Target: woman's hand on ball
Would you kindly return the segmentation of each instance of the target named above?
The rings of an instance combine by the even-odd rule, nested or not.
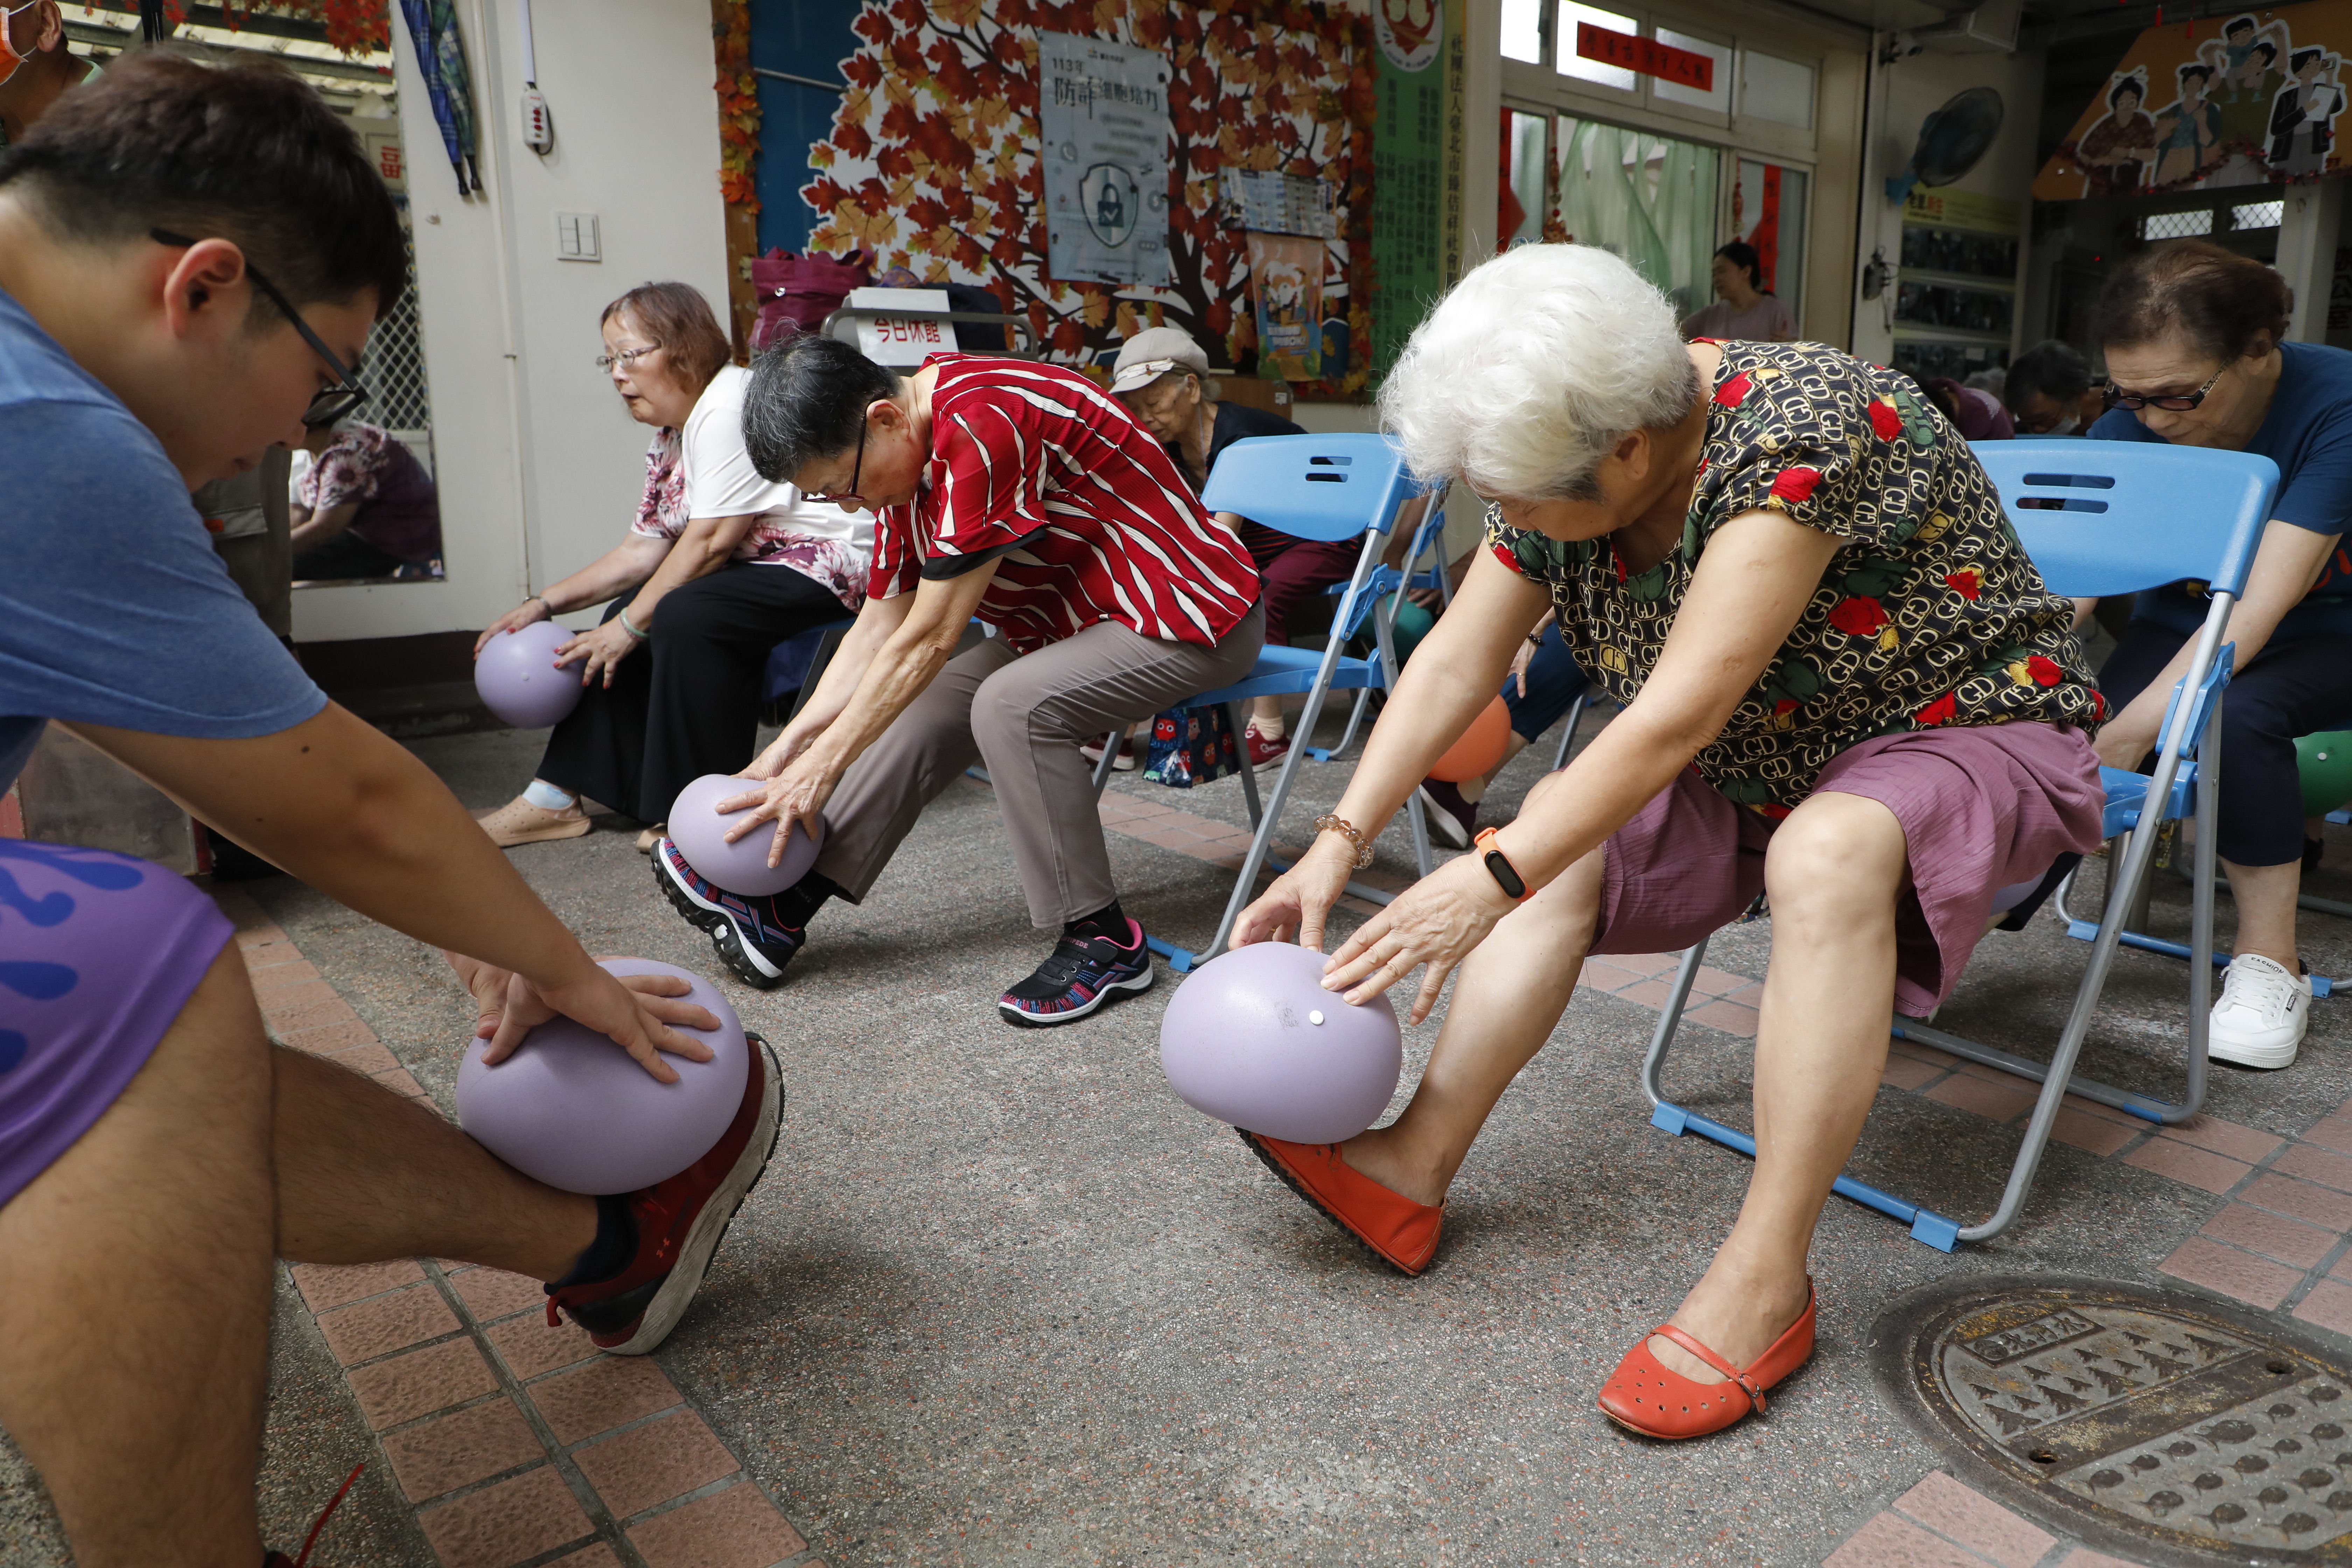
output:
[[[1238,919],[1229,947],[1237,948],[1265,941],[1287,941],[1320,952],[1328,913],[1344,891],[1355,862],[1352,844],[1341,834],[1323,832],[1292,869],[1279,877]]]
[[[555,664],[561,668],[583,659],[582,685],[593,685],[601,671],[603,686],[611,688],[618,663],[636,647],[638,640],[630,635],[616,617],[580,635],[556,649]]]
[[[822,833],[821,813],[838,782],[836,774],[805,755],[763,784],[717,802],[716,809],[731,819],[724,836],[727,843],[738,842],[767,822],[775,824],[766,863],[772,868],[780,865],[792,823],[797,820],[813,839]]]
[[[1464,856],[1407,889],[1341,944],[1326,965],[1325,988],[1343,992],[1349,1005],[1362,1005],[1398,984],[1417,965],[1427,965],[1409,1021],[1423,1022],[1433,1007],[1448,974],[1514,906],[1476,856]]]
[[[541,620],[550,618],[550,610],[543,599],[534,596],[499,618],[481,633],[474,646],[473,654],[477,658],[494,636],[518,630]]]
[[[743,771],[746,777],[765,780],[774,779],[803,754],[819,733],[814,729],[803,730],[796,721],[787,725],[775,740]]]

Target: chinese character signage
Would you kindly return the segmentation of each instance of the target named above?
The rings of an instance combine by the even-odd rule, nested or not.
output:
[[[2315,0],[2273,10],[2240,12],[2143,31],[2108,74],[2032,186],[2034,198],[2052,201],[2294,181],[2347,172],[2334,135],[2347,101],[2340,68],[2343,47],[2352,41],[2352,2]]]
[[[1577,31],[1577,57],[1664,79],[1700,92],[1713,92],[1714,60],[1709,56],[1664,44],[1655,39],[1623,34],[1580,21]]]
[[[901,367],[919,366],[929,353],[958,350],[955,324],[937,318],[949,305],[945,293],[930,289],[867,287],[852,290],[844,301],[849,309],[889,313],[856,319],[856,323],[859,351],[878,364]]]
[[[1041,77],[1039,115],[1046,193],[1047,273],[1053,279],[1164,287],[1169,279],[1168,215],[1170,119],[1167,96],[1171,74],[1167,57],[1157,51],[1104,40],[1042,32],[1037,35]]]
[[[1460,275],[1465,82],[1462,38],[1464,0],[1372,0],[1378,53],[1374,82],[1372,246],[1375,290],[1372,300],[1371,346],[1374,374],[1384,374],[1437,297]]]

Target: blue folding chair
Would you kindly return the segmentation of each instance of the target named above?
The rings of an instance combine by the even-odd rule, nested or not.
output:
[[[1391,640],[1406,592],[1433,588],[1440,594],[1442,605],[1450,608],[1454,589],[1444,556],[1444,505],[1450,484],[1442,481],[1422,496],[1419,518],[1399,568],[1377,563],[1367,586],[1375,611],[1385,621]],[[1328,762],[1349,750],[1366,713],[1373,688],[1360,688],[1347,725],[1336,744],[1328,748],[1307,746],[1307,754],[1314,761]],[[1349,585],[1341,583],[1327,590],[1328,595],[1343,595]],[[1425,556],[1434,557],[1426,570],[1415,570]]]
[[[1415,489],[1398,449],[1376,434],[1257,437],[1235,442],[1223,453],[1202,499],[1207,510],[1235,510],[1265,526],[1303,540],[1331,542],[1361,537],[1362,550],[1337,611],[1331,636],[1320,651],[1267,645],[1247,679],[1179,705],[1186,710],[1225,706],[1238,738],[1247,722],[1244,705],[1256,697],[1305,694],[1307,701],[1297,726],[1301,740],[1311,735],[1330,690],[1389,689],[1398,668],[1389,626],[1373,613],[1372,579],[1399,506]],[[1255,835],[1215,935],[1197,952],[1152,939],[1150,945],[1184,973],[1223,951],[1263,867],[1288,868],[1268,853],[1306,747],[1295,744],[1286,756],[1268,801],[1261,805],[1255,772],[1244,760],[1240,773]],[[1417,798],[1407,807],[1417,862],[1423,876],[1433,869],[1426,824]],[[1373,630],[1376,649],[1369,658],[1345,657],[1341,646],[1368,619]],[[1099,792],[1123,736],[1112,736],[1094,775]],[[1391,893],[1351,880],[1349,891],[1376,902],[1388,903]]]
[[[2168,703],[2154,775],[2102,767],[2106,796],[2103,837],[2129,837],[2119,853],[2111,846],[2112,891],[2072,1009],[2051,1061],[2046,1066],[1896,1015],[1890,1033],[2042,1085],[1997,1210],[1984,1222],[1970,1226],[1843,1175],[1834,1184],[1842,1195],[1910,1224],[1914,1237],[1943,1250],[2000,1234],[2021,1212],[2063,1098],[2069,1091],[2158,1124],[2180,1122],[2196,1114],[2205,1092],[2211,967],[2216,790],[2209,786],[2220,769],[2220,716],[2232,651],[2222,640],[2275,497],[2279,471],[2269,458],[2249,454],[2141,443],[1979,443],[1974,449],[2003,495],[2009,519],[2049,587],[2070,596],[2110,596],[2183,580],[2206,580],[2212,595],[2186,672]],[[2073,1076],[2075,1064],[2107,979],[2135,896],[2152,877],[2157,843],[2167,823],[2191,818],[2196,822],[2185,1096],[2177,1103]],[[1654,1124],[1672,1133],[1696,1133],[1753,1156],[1753,1138],[1665,1100],[1660,1074],[1707,943],[1704,940],[1684,952],[1641,1073]]]

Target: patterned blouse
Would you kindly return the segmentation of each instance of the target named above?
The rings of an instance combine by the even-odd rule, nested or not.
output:
[[[2045,589],[1968,445],[1906,376],[1817,343],[1722,342],[1696,484],[1679,548],[1648,571],[1630,575],[1608,539],[1562,542],[1487,516],[1487,542],[1505,565],[1550,588],[1570,651],[1611,698],[1631,703],[1656,662],[1707,540],[1728,521],[1769,509],[1843,540],[1812,598],[1777,657],[1693,765],[1726,798],[1779,818],[1805,798],[1822,767],[1849,746],[1889,731],[2030,720],[2093,726],[2105,710],[2070,627],[2071,604]]]
[[[845,539],[815,536],[782,527],[775,517],[764,514],[737,544],[731,558],[740,563],[784,566],[801,573],[835,595],[853,614],[863,605],[871,546],[861,535]],[[689,520],[679,432],[667,426],[658,428],[646,451],[646,486],[630,531],[635,535],[677,541]]]

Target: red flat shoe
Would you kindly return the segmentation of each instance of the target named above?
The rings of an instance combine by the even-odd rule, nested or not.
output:
[[[1679,1440],[1712,1435],[1767,1408],[1763,1394],[1808,1360],[1815,1348],[1816,1300],[1810,1279],[1808,1303],[1797,1320],[1744,1372],[1681,1329],[1668,1323],[1654,1331],[1725,1374],[1728,1383],[1701,1384],[1665,1368],[1648,1349],[1648,1335],[1627,1353],[1598,1398],[1599,1409],[1619,1426],[1656,1439]]]
[[[1419,1274],[1428,1263],[1437,1240],[1443,1207],[1420,1205],[1360,1174],[1344,1163],[1338,1144],[1310,1145],[1290,1142],[1237,1129],[1240,1136],[1283,1182],[1326,1216],[1347,1230],[1382,1260],[1409,1276]]]

